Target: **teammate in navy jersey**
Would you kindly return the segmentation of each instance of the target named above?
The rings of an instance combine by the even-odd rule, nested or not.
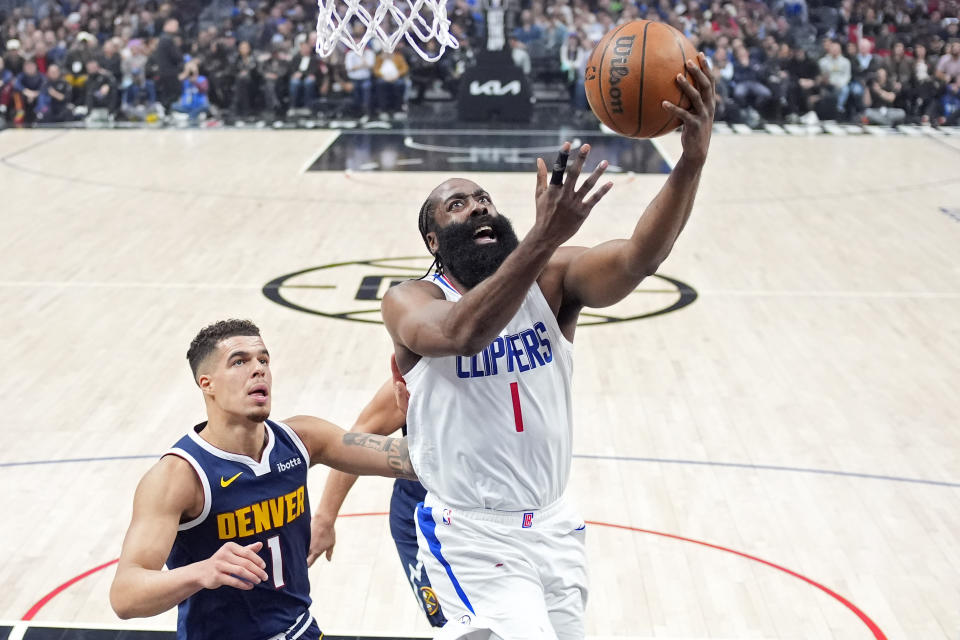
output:
[[[421,560],[417,559],[418,549],[414,516],[417,505],[425,499],[426,489],[417,481],[397,479],[394,484],[390,504],[390,530],[404,571],[419,605],[432,626],[441,627],[447,622]],[[336,471],[330,471],[322,496],[311,523],[312,531],[308,563],[309,567],[322,554],[331,559],[336,540],[334,523],[348,493],[357,479],[357,475]],[[407,394],[397,371],[397,379],[385,382],[359,416],[351,431],[357,433],[371,433],[386,436],[401,430],[406,435],[405,416]]]
[[[676,81],[691,106],[687,110],[665,102],[663,107],[682,121],[681,155],[663,186],[639,218],[630,237],[608,241],[592,248],[565,246],[613,184],[596,187],[608,163],[604,161],[578,186],[590,146],[584,144],[565,167],[571,144],[564,144],[550,179],[544,161],[538,158],[534,224],[521,242],[486,190],[468,179],[450,179],[432,190],[420,210],[419,231],[438,268],[433,277],[399,283],[383,296],[382,315],[410,395],[406,418],[411,461],[428,492],[416,515],[420,555],[447,618],[465,626],[444,631],[446,638],[486,629],[489,637],[513,640],[583,640],[585,632],[583,616],[587,597],[585,523],[563,498],[572,463],[572,379],[574,331],[583,307],[607,307],[627,297],[669,254],[690,215],[709,147],[714,113],[715,86],[701,54]]]
[[[345,432],[333,424],[312,416],[296,416],[283,422],[269,421],[272,381],[269,355],[256,326],[247,321],[227,320],[203,328],[191,344],[187,357],[206,404],[207,421],[195,426],[145,474],[134,495],[133,514],[110,593],[111,605],[121,618],[153,616],[179,604],[177,634],[182,640],[318,640],[322,635],[311,615],[307,566],[310,532],[306,475],[308,467],[319,462],[346,472],[415,479],[404,439]]]

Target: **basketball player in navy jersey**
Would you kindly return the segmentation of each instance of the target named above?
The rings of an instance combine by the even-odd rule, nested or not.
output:
[[[450,179],[433,190],[420,211],[420,233],[438,268],[432,279],[410,280],[390,289],[382,303],[383,317],[410,394],[407,416],[409,450],[414,467],[428,493],[416,513],[420,554],[447,618],[465,626],[442,631],[448,638],[477,629],[504,640],[547,639],[580,640],[585,636],[583,616],[587,594],[583,521],[563,499],[572,459],[572,342],[578,317],[583,307],[606,307],[623,299],[668,256],[690,214],[709,147],[714,111],[714,84],[702,55],[687,64],[696,86],[678,75],[677,84],[692,102],[689,110],[665,106],[683,122],[682,154],[661,190],[640,217],[631,236],[589,248],[560,246],[572,237],[612,184],[595,188],[607,165],[604,160],[579,188],[576,184],[590,149],[585,145],[576,152],[564,179],[567,143],[549,180],[545,163],[538,159],[535,224],[521,242],[486,190],[467,179]]]
[[[307,566],[310,531],[306,478],[308,466],[320,463],[349,472],[416,479],[409,461],[405,440],[366,434],[347,433],[332,424],[312,416],[297,416],[282,422],[269,421],[272,385],[270,357],[256,326],[247,321],[227,320],[203,328],[190,345],[188,360],[206,405],[207,421],[194,427],[147,472],[136,489],[132,517],[110,593],[111,605],[121,618],[153,616],[179,604],[177,631],[180,640],[318,640],[322,635],[311,615]]]
[[[427,490],[417,481],[396,479],[392,492],[389,515],[390,529],[404,571],[419,605],[431,626],[442,627],[446,620],[427,573],[418,557],[418,548],[414,515],[418,504],[424,500]],[[352,433],[370,433],[387,436],[401,429],[406,436],[405,416],[407,395],[395,363],[391,357],[395,378],[384,383],[361,413],[351,430]],[[312,532],[308,567],[322,554],[330,561],[336,541],[335,521],[347,495],[357,479],[356,475],[332,470],[329,475],[319,504],[312,519]]]

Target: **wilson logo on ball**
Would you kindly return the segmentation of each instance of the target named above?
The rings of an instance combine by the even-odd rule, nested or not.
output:
[[[623,114],[622,92],[619,86],[620,80],[629,73],[628,60],[631,53],[636,36],[624,36],[617,39],[613,49],[614,56],[611,60],[609,70],[609,81],[610,87],[609,92],[610,100],[609,105],[611,113]]]

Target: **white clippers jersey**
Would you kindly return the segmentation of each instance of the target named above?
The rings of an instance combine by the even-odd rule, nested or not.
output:
[[[516,315],[486,349],[473,356],[424,357],[404,376],[411,396],[407,413],[408,441],[412,463],[423,485],[440,500],[454,508],[517,511],[544,508],[562,497],[568,480],[572,454],[572,344],[562,335],[556,318],[537,284],[533,283]],[[447,300],[455,302],[462,297],[443,276],[434,276],[434,283],[441,288]]]

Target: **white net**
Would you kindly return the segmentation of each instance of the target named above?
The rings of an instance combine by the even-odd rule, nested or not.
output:
[[[378,41],[386,51],[392,52],[403,37],[416,53],[426,60],[436,62],[447,48],[459,48],[458,40],[449,32],[450,21],[447,17],[445,0],[379,0],[372,14],[363,4],[362,0],[318,0],[319,10],[317,25],[317,52],[324,57],[331,55],[340,42],[360,55],[371,39]],[[432,52],[427,44],[435,40],[439,46]]]

